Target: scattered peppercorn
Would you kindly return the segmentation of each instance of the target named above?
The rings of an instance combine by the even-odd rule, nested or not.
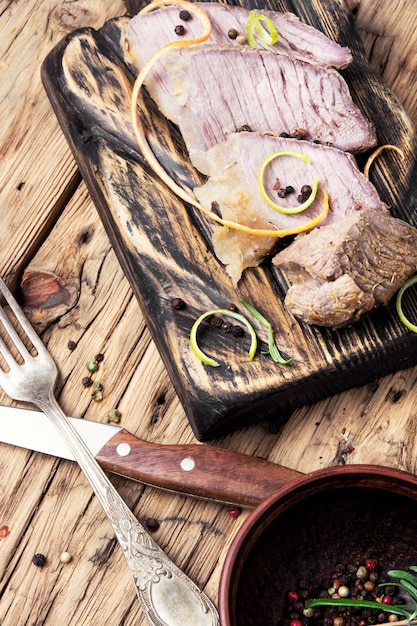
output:
[[[147,518],[145,522],[145,524],[146,528],[150,531],[155,531],[159,529],[160,525],[160,523],[154,518]]]
[[[46,563],[47,559],[46,558],[43,554],[39,553],[38,553],[34,555],[32,559],[32,563],[38,567],[43,567]]]
[[[236,41],[239,45],[243,45],[247,43],[247,37],[244,35],[239,35],[236,37]]]
[[[72,560],[72,556],[69,552],[65,551],[60,556],[60,561],[64,563],[68,563]]]
[[[232,328],[232,323],[228,321],[223,321],[220,327],[221,331],[227,334],[231,332]]]
[[[0,527],[0,538],[5,538],[10,534],[10,530],[8,526],[6,525],[4,525]]]
[[[301,203],[305,202],[310,196],[312,192],[312,189],[310,185],[303,185],[301,188],[300,193],[297,199],[300,203]]]
[[[232,28],[230,28],[227,34],[230,39],[235,40],[238,36],[238,32],[236,29]]]
[[[93,382],[91,378],[92,377],[87,376],[82,378],[82,383],[84,387],[88,387],[92,386]]]
[[[103,394],[101,390],[99,389],[94,389],[91,395],[92,399],[96,402],[99,402],[103,400]]]
[[[86,368],[89,372],[93,373],[97,371],[99,368],[98,364],[96,360],[91,360],[86,363]]]
[[[214,315],[209,318],[208,319],[211,326],[215,328],[221,328],[223,323],[223,321],[222,319]]]
[[[251,132],[251,129],[249,125],[245,124],[240,127],[236,129],[236,132]]]
[[[293,137],[299,140],[306,139],[307,135],[307,131],[304,129],[296,129],[293,134]]]
[[[233,303],[229,303],[226,308],[228,309],[226,310],[235,311],[233,312],[237,311],[237,308],[235,304]]]
[[[184,21],[188,21],[191,17],[191,15],[189,11],[185,10],[181,10],[179,14],[179,18]]]
[[[68,344],[68,349],[71,351],[75,350],[76,346],[77,348],[77,343],[75,341],[69,340],[67,346]]]
[[[175,26],[175,34],[179,36],[183,36],[185,33],[185,29],[183,25],[179,25]]]
[[[300,190],[302,195],[310,195],[312,191],[312,189],[310,185],[303,185]]]
[[[241,507],[233,506],[231,507],[229,507],[228,512],[229,516],[235,518],[239,517],[242,511]]]
[[[120,421],[121,414],[119,410],[115,409],[113,409],[108,412],[107,419],[108,422],[117,423]]]
[[[100,353],[95,356],[94,360],[98,363],[102,362],[104,359],[104,354]]]
[[[241,326],[237,325],[233,325],[231,331],[232,336],[236,338],[242,337],[244,334],[244,330]]]
[[[171,307],[175,310],[183,310],[185,307],[186,306],[184,300],[180,299],[182,298],[176,297],[178,298],[173,298],[171,301]]]

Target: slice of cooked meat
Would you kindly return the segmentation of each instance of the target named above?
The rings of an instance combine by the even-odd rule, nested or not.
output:
[[[294,316],[309,324],[333,327],[339,327],[355,321],[362,315],[374,308],[386,304],[408,277],[415,273],[417,266],[417,230],[407,223],[384,212],[371,209],[363,209],[332,224],[314,230],[304,236],[300,236],[274,258],[273,263],[286,272],[291,284],[285,299],[285,305]]]
[[[300,226],[307,223],[322,211],[322,198],[319,191],[316,199],[306,211],[292,215],[277,212],[263,200],[257,180],[260,166],[266,157],[279,150],[289,150],[309,158],[310,164],[292,156],[279,157],[270,163],[264,174],[264,186],[270,198],[280,205],[289,207],[299,205],[297,198],[303,185],[312,185],[315,178],[319,178],[319,189],[325,189],[329,196],[330,209],[325,223],[331,223],[364,207],[371,207],[381,211],[386,209],[373,185],[360,172],[353,156],[337,149],[301,140],[283,138],[261,133],[240,132],[232,134],[223,142],[210,149],[207,154],[209,180],[205,184],[194,190],[196,197],[205,208],[209,210],[214,202],[223,218],[238,222],[253,228],[286,229]],[[220,226],[215,228],[213,243],[216,255],[227,267],[227,271],[236,284],[242,273],[247,267],[256,266],[276,244],[277,238],[247,234]],[[289,186],[294,187],[294,192],[281,199],[278,195],[276,187],[284,188]]]
[[[181,49],[171,51],[164,56],[166,74],[165,81],[147,84],[150,92],[164,115],[178,125],[187,146],[193,165],[202,172],[206,172],[205,153],[210,147],[224,140],[227,134],[248,125],[251,130],[292,133],[296,129],[304,129],[307,133],[307,139],[330,143],[342,150],[359,151],[374,145],[375,137],[373,130],[351,98],[347,84],[336,70],[322,68],[300,61],[256,49],[212,46],[198,47],[187,46]]]
[[[260,10],[255,13],[267,16],[274,24],[279,34],[279,40],[271,49],[279,54],[286,54],[295,58],[302,59],[324,67],[345,68],[352,60],[350,50],[333,41],[316,29],[301,22],[294,14]],[[127,25],[126,36],[131,48],[131,53],[138,66],[142,67],[152,55],[167,43],[200,36],[203,29],[198,18],[189,13],[189,19],[185,20],[180,18],[181,7],[172,5],[163,7],[150,13],[134,16]],[[208,14],[213,31],[207,43],[214,44],[240,45],[238,35],[246,36],[246,26],[249,16],[249,11],[241,7],[214,2],[212,3],[195,3]],[[176,26],[182,26],[183,30],[179,29],[180,34],[176,33]]]

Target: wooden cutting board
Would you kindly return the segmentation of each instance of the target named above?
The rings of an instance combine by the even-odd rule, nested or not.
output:
[[[247,271],[236,290],[213,253],[210,241],[211,225],[196,211],[175,197],[152,172],[137,148],[130,121],[130,93],[134,80],[134,72],[125,55],[122,33],[129,18],[124,16],[108,22],[100,30],[84,29],[74,32],[53,49],[43,64],[42,77],[48,95],[118,257],[143,310],[147,323],[197,438],[207,440],[259,420],[276,419],[298,407],[417,363],[417,337],[402,326],[397,318],[394,302],[352,326],[338,330],[310,327],[297,321],[282,307],[286,284],[267,261],[260,267]],[[379,144],[395,144],[403,150],[403,160],[393,151],[386,151],[372,170],[372,180],[393,214],[417,226],[417,187],[410,182],[417,179],[417,144],[416,131],[401,106],[367,63],[352,17],[342,0],[283,0],[275,3],[261,3],[262,7],[290,11],[352,50],[355,62],[343,72],[355,100],[375,125]],[[214,368],[201,364],[190,348],[189,335],[193,322],[202,312],[239,303],[242,296],[253,303],[273,325],[278,345],[283,354],[292,357],[291,365],[278,365],[261,352],[265,347],[265,329],[255,325],[263,341],[254,360],[248,360],[249,338],[237,339],[212,328],[206,329],[199,335],[203,349],[221,361],[220,367]],[[148,130],[150,143],[164,167],[176,180],[190,188],[202,181],[189,162],[177,129],[161,117],[152,101],[145,94],[140,114]],[[186,307],[177,311],[171,304],[173,298],[182,298]],[[241,2],[248,8],[255,8],[257,3]],[[415,313],[417,305],[415,296],[410,305]]]

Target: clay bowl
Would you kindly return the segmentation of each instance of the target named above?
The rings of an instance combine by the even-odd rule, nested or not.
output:
[[[417,477],[396,469],[365,465],[352,465],[329,468],[304,476],[281,488],[258,506],[240,529],[229,550],[222,572],[219,597],[219,609],[222,626],[278,626],[287,615],[287,592],[295,587],[300,579],[314,582],[327,577],[337,563],[346,563],[367,558],[377,558],[385,572],[391,568],[407,569],[411,565],[417,565]]]

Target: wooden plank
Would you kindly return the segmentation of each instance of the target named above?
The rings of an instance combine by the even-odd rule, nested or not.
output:
[[[305,326],[296,321],[284,310],[282,293],[285,287],[278,272],[268,266],[247,271],[236,290],[211,251],[210,226],[196,211],[190,210],[156,179],[135,147],[129,115],[129,96],[133,77],[121,43],[126,20],[120,19],[107,24],[98,32],[89,30],[75,33],[55,48],[44,65],[44,80],[53,105],[121,263],[144,312],[146,321],[197,437],[205,440],[274,414],[277,408],[285,412],[416,362],[415,339],[399,322],[392,304],[351,327],[336,331]],[[397,100],[368,65],[351,17],[343,2],[312,1],[307,3],[294,0],[280,5],[298,13],[304,19],[352,48],[355,60],[345,73],[355,98],[373,120],[380,144],[397,143],[405,154],[404,161],[386,155],[374,169],[373,178],[382,198],[392,209],[393,214],[414,223],[415,219],[414,188],[410,183],[416,168],[416,132]],[[279,331],[279,347],[294,359],[290,366],[280,367],[262,355],[250,362],[242,356],[242,347],[220,332],[205,333],[205,346],[208,353],[222,355],[223,365],[218,368],[208,368],[195,358],[188,341],[191,326],[201,312],[238,304],[242,297],[262,306],[263,313]],[[165,167],[191,187],[199,180],[181,151],[181,145],[149,100],[145,99],[141,112],[151,130],[151,141]],[[179,296],[186,304],[184,311],[173,311],[170,302]]]
[[[0,132],[1,158],[2,166],[0,172],[0,267],[4,273],[13,274],[31,258],[39,241],[46,237],[64,201],[70,197],[80,180],[78,172],[70,151],[60,132],[58,124],[51,112],[50,105],[45,95],[40,74],[42,61],[51,49],[71,30],[85,26],[100,27],[105,20],[125,12],[125,7],[121,1],[116,2],[93,0],[84,0],[74,3],[58,5],[53,1],[27,0],[24,11],[14,2],[0,12],[0,27],[2,34],[0,45],[0,66],[2,79],[0,85],[0,113],[2,121]]]

